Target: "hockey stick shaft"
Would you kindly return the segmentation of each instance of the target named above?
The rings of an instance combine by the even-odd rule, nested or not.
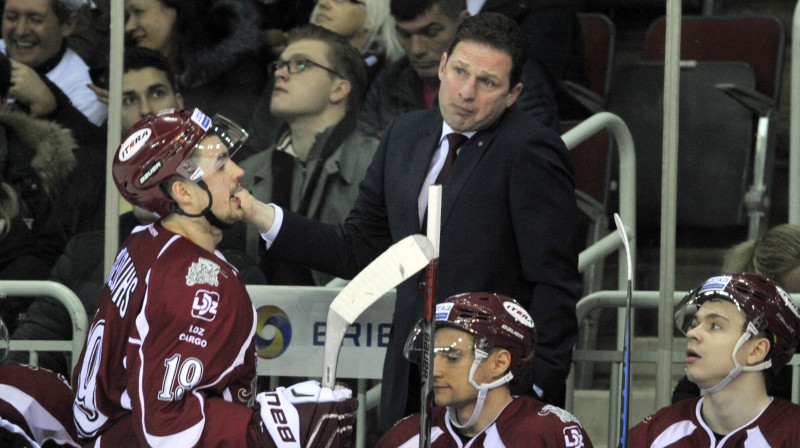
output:
[[[424,268],[434,256],[432,243],[424,235],[411,235],[397,242],[376,258],[345,286],[331,303],[326,322],[326,334],[323,355],[322,385],[331,388],[335,385],[336,371],[340,349],[345,334],[350,325],[372,304],[392,289]]]
[[[424,321],[421,369],[421,389],[420,429],[419,448],[431,448],[431,415],[433,403],[433,377],[432,373],[434,357],[433,344],[435,329],[435,299],[438,265],[441,218],[441,203],[442,189],[441,185],[430,185],[428,196],[428,211],[427,234],[434,247],[434,258],[430,261],[426,270],[426,281],[424,311]]]
[[[632,285],[633,273],[631,252],[626,231],[619,215],[615,213],[614,218],[619,235],[623,242],[625,248],[627,261],[627,288],[623,350],[623,367],[622,365],[623,380],[621,401],[620,442],[620,448],[628,448],[628,431],[630,424],[630,407],[631,367],[630,363],[632,339],[631,329],[632,307]]]

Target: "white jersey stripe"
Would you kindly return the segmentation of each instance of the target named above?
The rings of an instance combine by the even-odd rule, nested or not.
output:
[[[689,420],[682,420],[671,425],[653,441],[650,448],[664,448],[687,436],[691,435],[697,427],[696,425]]]
[[[40,443],[51,440],[59,444],[80,447],[77,443],[72,440],[64,426],[34,398],[16,387],[0,384],[0,396],[2,396],[4,401],[11,403],[26,421],[27,425],[30,429],[34,438]],[[9,425],[17,427],[4,420],[0,419]]]

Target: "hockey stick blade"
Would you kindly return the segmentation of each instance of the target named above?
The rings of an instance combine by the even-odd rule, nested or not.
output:
[[[621,412],[620,431],[620,448],[628,448],[628,433],[630,413],[630,386],[631,380],[630,376],[631,338],[632,288],[633,271],[631,251],[626,231],[619,215],[615,213],[614,218],[620,238],[621,238],[625,248],[627,260],[627,288],[624,337],[623,350],[623,380],[621,402],[622,408]]]
[[[425,267],[433,257],[434,251],[431,243],[424,235],[411,235],[395,243],[374,260],[347,284],[331,303],[326,322],[326,333],[323,356],[323,364],[322,385],[329,388],[334,386],[339,353],[345,333],[349,327],[365,310],[386,293]]]

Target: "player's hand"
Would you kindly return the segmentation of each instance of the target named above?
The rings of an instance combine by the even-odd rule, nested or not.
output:
[[[53,112],[56,108],[57,104],[55,96],[37,72],[30,67],[17,61],[11,60],[11,85],[8,92],[9,96],[28,106],[32,115],[37,117],[47,115]]]
[[[92,83],[86,85],[96,96],[97,100],[102,103],[108,105],[109,103],[109,90],[98,86]]]
[[[261,408],[254,417],[261,445],[268,448],[312,448],[319,447],[346,448],[351,446],[353,426],[358,401],[352,397],[352,390],[343,387],[334,389],[320,386],[319,381],[306,381],[287,388],[279,387],[274,391],[261,393],[255,398]]]

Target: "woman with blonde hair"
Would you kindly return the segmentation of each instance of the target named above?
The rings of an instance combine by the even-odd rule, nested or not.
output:
[[[310,16],[310,22],[328,29],[347,38],[351,45],[358,49],[364,55],[369,81],[373,79],[374,75],[386,64],[399,60],[405,54],[397,39],[395,33],[394,21],[390,13],[389,0],[318,0]]]
[[[724,257],[722,272],[742,272],[757,273],[767,277],[789,292],[800,292],[800,225],[788,224],[782,224],[769,229],[761,238],[740,243],[729,250]]]

